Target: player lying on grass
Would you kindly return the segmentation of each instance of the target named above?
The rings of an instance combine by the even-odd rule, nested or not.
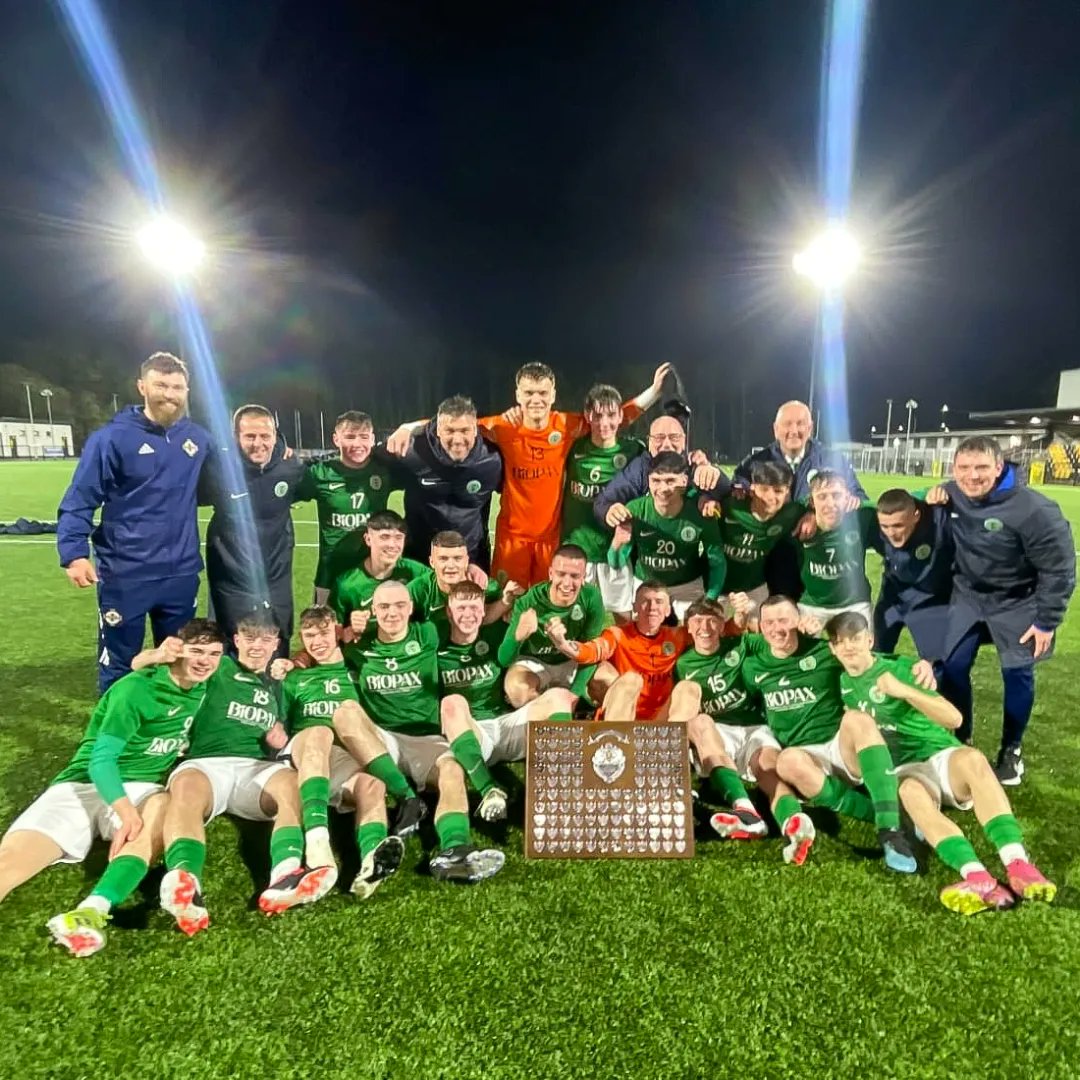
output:
[[[687,613],[686,627],[693,645],[678,658],[668,720],[687,723],[689,739],[702,774],[716,797],[729,808],[715,812],[710,819],[711,826],[722,838],[749,839],[766,835],[768,828],[749,797],[743,782],[756,782],[772,805],[783,795],[793,795],[776,774],[776,760],[781,748],[769,729],[758,696],[744,680],[745,651],[741,635],[729,636],[727,631],[734,629],[717,603],[703,599],[692,604]],[[736,599],[740,607],[748,607],[751,599],[744,595]]]
[[[206,693],[206,681],[215,673],[223,653],[225,639],[214,622],[195,618],[178,631],[184,652],[169,665],[129,674],[116,681],[98,702],[76,754],[41,796],[13,822],[0,845],[0,899],[51,864],[83,862],[96,838],[110,840],[109,865],[87,898],[75,910],[54,917],[46,924],[54,940],[78,956],[88,956],[104,947],[109,911],[133,893],[162,849],[162,831],[166,802],[164,780],[186,746],[190,729]]]
[[[797,539],[803,589],[799,604],[800,614],[823,622],[845,610],[857,610],[871,621],[870,589],[865,570],[865,551],[876,542],[879,532],[876,508],[867,504],[849,511],[853,496],[843,475],[831,470],[821,470],[810,479],[810,488],[816,529],[811,535]]]
[[[527,741],[527,725],[530,720],[570,720],[575,698],[568,689],[552,688],[525,705],[507,713],[503,689],[504,670],[498,662],[498,649],[506,629],[500,624],[484,624],[484,590],[468,580],[452,586],[447,600],[448,628],[441,634],[438,652],[438,671],[442,697],[440,708],[442,731],[453,755],[482,797],[476,815],[487,822],[505,819],[507,794],[497,785],[487,766],[494,763],[525,760]]]
[[[554,687],[571,690],[576,699],[588,693],[597,701],[607,686],[589,686],[596,672],[595,666],[580,667],[562,656],[546,632],[547,622],[556,617],[561,620],[568,637],[587,641],[599,635],[606,622],[602,599],[598,587],[584,583],[587,562],[584,551],[574,545],[563,545],[554,554],[548,571],[549,581],[531,588],[515,602],[498,654],[499,664],[507,670],[504,685],[507,700],[517,709]]]
[[[529,363],[520,368],[515,377],[516,406],[503,415],[480,418],[479,429],[499,448],[504,460],[504,477],[492,561],[492,575],[528,586],[543,582],[559,542],[566,461],[573,443],[588,432],[588,426],[582,414],[553,411],[556,392],[554,371],[543,363]],[[632,422],[659,399],[670,364],[658,366],[651,386],[622,406],[625,421]],[[387,449],[392,453],[406,454],[413,434],[427,423],[426,419],[403,424],[387,441]]]
[[[210,922],[203,897],[206,844],[205,825],[226,812],[245,820],[274,823],[270,837],[271,884],[259,899],[259,908],[270,914],[319,899],[332,888],[337,874],[330,866],[308,871],[302,864],[304,844],[296,774],[286,763],[269,759],[286,744],[286,735],[280,720],[280,691],[265,672],[279,645],[278,629],[265,615],[255,614],[240,619],[233,641],[238,659],[225,655],[207,686],[206,698],[195,719],[185,757],[168,778],[169,799],[164,822],[164,862],[167,871],[159,888],[162,907],[176,919],[180,929],[189,936],[207,928]],[[171,664],[182,655],[183,643],[177,638],[168,638],[157,649],[145,650],[133,660],[133,671],[157,664]]]
[[[632,567],[636,589],[644,579],[655,580],[667,587],[676,616],[682,617],[691,602],[703,596],[713,599],[720,595],[727,572],[718,522],[713,518],[704,518],[695,498],[688,497],[690,466],[683,456],[665,451],[654,458],[648,471],[649,494],[625,505],[615,504],[609,512],[609,519],[617,522],[608,556],[610,565],[617,570],[628,566]]]
[[[413,605],[406,587],[396,582],[384,582],[377,587],[372,606],[374,625],[360,639],[346,646],[347,661],[355,671],[359,702],[338,711],[333,720],[340,739],[349,747],[357,739],[375,737],[398,767],[420,788],[433,786],[439,795],[434,821],[439,847],[428,863],[434,878],[472,884],[500,871],[505,857],[501,851],[477,849],[471,842],[465,772],[453,756],[440,727],[438,656],[439,634],[431,622],[411,623]]]
[[[586,582],[598,586],[606,610],[614,614],[617,622],[628,621],[633,603],[632,575],[627,567],[617,571],[608,565],[607,554],[613,531],[611,527],[598,521],[594,513],[594,503],[598,495],[627,464],[646,451],[644,445],[638,439],[618,433],[624,418],[623,408],[618,390],[613,386],[598,384],[590,389],[585,400],[584,415],[589,425],[589,434],[573,444],[568,462],[562,518],[562,543],[580,546],[587,556]]]
[[[362,764],[365,772],[381,783],[398,804],[394,834],[405,838],[417,829],[425,808],[394,760],[375,739],[351,745],[335,745],[336,714],[358,703],[352,672],[344,662],[333,613],[328,607],[311,607],[300,615],[300,634],[304,649],[314,666],[290,669],[283,682],[283,710],[290,739],[288,752],[299,775],[299,789],[305,838],[305,864],[311,868],[337,866],[329,841],[328,816],[331,800],[339,801],[347,784],[351,790],[357,782],[354,774]],[[375,849],[361,842],[362,875],[364,858]],[[276,662],[275,674],[285,669],[288,662]]]
[[[855,819],[875,822],[888,868],[909,874],[918,869],[909,843],[901,831],[897,782],[890,755],[880,732],[870,716],[845,709],[840,689],[840,666],[825,642],[799,633],[799,608],[787,597],[772,596],[760,606],[761,636],[749,635],[744,642],[749,655],[744,666],[744,681],[762,696],[769,728],[783,749],[776,759],[778,777],[812,805],[826,807]],[[813,826],[794,795],[786,794],[773,801],[773,813],[784,835],[796,842],[789,861],[803,862],[815,837]],[[934,685],[929,663],[921,660],[916,668],[917,677],[928,686]],[[870,797],[855,788],[864,783]]]
[[[986,757],[975,748],[961,744],[951,732],[961,726],[961,713],[937,692],[918,686],[909,659],[873,654],[872,637],[864,617],[854,612],[834,617],[825,627],[831,650],[843,666],[841,686],[847,705],[872,717],[884,733],[897,768],[900,799],[914,823],[943,862],[962,876],[960,881],[941,890],[941,901],[951,910],[966,914],[1011,907],[1017,899],[1053,901],[1057,889],[1031,862],[1024,847],[1022,831],[1002,787]],[[973,810],[1005,868],[1008,889],[999,883],[988,871],[958,826],[941,812],[942,805],[952,809]]]

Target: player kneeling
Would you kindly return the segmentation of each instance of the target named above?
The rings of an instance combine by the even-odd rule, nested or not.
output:
[[[944,863],[961,874],[962,880],[943,889],[940,897],[947,908],[965,914],[1009,908],[1016,898],[1052,901],[1057,890],[1031,862],[1023,845],[1023,835],[1005,793],[988,760],[980,751],[960,743],[950,732],[960,726],[961,714],[951,703],[933,691],[917,687],[908,659],[873,654],[869,626],[863,615],[852,612],[833,617],[825,627],[831,649],[843,667],[841,690],[851,705],[872,717],[886,735],[900,781],[899,796],[913,822]],[[956,824],[941,813],[941,806],[974,811],[1006,870],[1008,890],[990,874]]]
[[[0,846],[0,899],[51,864],[83,862],[95,838],[110,840],[110,864],[87,898],[72,911],[51,918],[46,926],[55,940],[76,956],[89,956],[103,948],[110,910],[134,892],[161,851],[166,798],[163,781],[187,744],[189,731],[205,694],[205,682],[215,673],[223,653],[224,637],[214,622],[195,618],[179,631],[184,653],[167,666],[132,673],[115,682],[100,699],[73,759],[45,791],[10,827]]]

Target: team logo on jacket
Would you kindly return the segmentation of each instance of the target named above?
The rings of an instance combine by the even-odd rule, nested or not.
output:
[[[412,657],[418,655],[421,650],[420,644],[415,641],[410,641],[406,643],[404,651],[406,655]]]
[[[475,494],[479,492],[482,486],[480,481],[472,478],[466,485],[466,491],[470,494]]]
[[[1000,519],[991,517],[986,519],[983,524],[984,530],[991,532],[997,532],[1003,530],[1003,523]]]
[[[737,666],[739,662],[739,655],[737,649],[732,649],[725,658],[725,662],[728,666],[733,667]]]
[[[665,641],[662,646],[662,652],[665,656],[669,656],[673,655],[675,651],[675,647],[674,643],[670,641]]]
[[[118,625],[122,622],[122,615],[115,609],[109,609],[103,613],[102,617],[104,622],[110,627],[114,627]]]
[[[490,648],[487,642],[481,640],[476,642],[474,649],[475,652],[478,657],[482,657],[488,654]]]
[[[804,671],[810,671],[815,669],[818,663],[813,655],[802,658],[799,662],[799,668]]]
[[[274,495],[280,498],[285,496],[288,492],[288,483],[284,481],[280,481],[275,484],[274,489]]]
[[[198,445],[189,438],[182,444],[182,448],[189,457],[193,457],[197,454],[199,449]]]
[[[381,490],[383,481],[381,476],[377,475],[373,475],[369,481],[369,486],[372,490],[377,491]]]
[[[917,547],[914,552],[915,558],[921,561],[927,559],[931,553],[931,546],[928,544],[922,544]]]
[[[561,433],[557,431],[553,431],[548,437],[548,443],[553,446],[558,445],[562,439]]]
[[[621,453],[615,454],[612,459],[613,468],[620,470],[626,466],[627,462],[627,456]]]
[[[695,540],[698,534],[696,528],[688,525],[681,530],[680,537],[685,542],[691,542]]]

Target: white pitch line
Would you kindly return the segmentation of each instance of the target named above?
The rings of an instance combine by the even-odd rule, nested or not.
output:
[[[7,545],[47,545],[55,547],[57,542],[53,539],[41,538],[40,539],[18,538],[0,535],[0,547]],[[302,548],[318,548],[318,543],[306,543],[296,542],[293,547]]]

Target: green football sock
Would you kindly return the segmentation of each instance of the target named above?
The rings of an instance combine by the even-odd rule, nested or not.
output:
[[[164,855],[165,866],[168,870],[181,869],[186,870],[201,880],[206,860],[206,846],[204,842],[189,838],[179,838],[170,844]]]
[[[573,718],[572,713],[566,712],[557,712],[551,714],[548,719],[554,722],[567,722],[572,721]]]
[[[834,776],[825,776],[823,786],[819,793],[808,800],[811,805],[831,809],[838,813],[856,820],[871,822],[876,820],[875,808],[870,798]]]
[[[388,829],[386,824],[382,822],[366,822],[359,825],[356,830],[357,844],[362,860],[376,848],[388,835]]]
[[[304,852],[304,843],[303,830],[298,826],[281,826],[272,832],[270,840],[270,855],[272,867],[276,867],[289,860],[295,859],[298,865],[302,863]]]
[[[777,800],[773,808],[773,814],[777,823],[782,827],[785,822],[793,816],[802,812],[802,807],[798,799],[792,795],[782,795]]]
[[[373,759],[365,768],[366,772],[383,783],[388,793],[395,799],[415,798],[415,791],[388,753],[384,753]]]
[[[985,870],[975,850],[969,841],[964,836],[950,836],[940,842],[934,849],[939,859],[952,869],[962,874],[966,870],[970,872],[975,869]]]
[[[121,855],[111,861],[102,876],[92,890],[91,895],[104,898],[111,905],[120,904],[134,892],[148,871],[148,865],[146,861],[134,855]]]
[[[470,831],[467,813],[459,812],[447,812],[438,817],[434,823],[441,851],[456,846],[468,844],[470,840]]]
[[[330,790],[329,779],[325,777],[312,777],[301,784],[299,793],[302,801],[302,814],[303,826],[305,830],[328,826],[328,807]]]
[[[716,767],[709,773],[709,785],[727,805],[732,805],[738,800],[748,800],[748,794],[745,787],[736,771],[727,767]]]
[[[1006,865],[1018,859],[1028,861],[1028,857],[1024,847],[1022,830],[1016,818],[1010,813],[996,816],[984,824],[984,832],[997,851],[1002,862]]]
[[[475,788],[481,795],[485,795],[490,789],[496,786],[495,782],[484,761],[481,747],[478,739],[472,730],[467,730],[452,741],[450,747],[453,757],[464,770]]]
[[[900,828],[900,814],[897,778],[893,770],[892,758],[886,746],[882,745],[875,745],[858,752],[857,756],[863,780],[873,802],[874,818],[878,829],[886,829],[895,830]]]

